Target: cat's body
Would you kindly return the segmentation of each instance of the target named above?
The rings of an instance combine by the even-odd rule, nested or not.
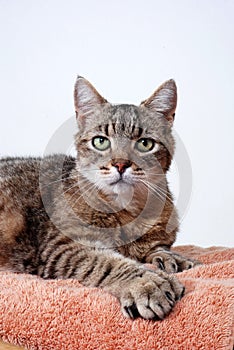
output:
[[[79,76],[75,90],[75,104],[77,116],[78,130],[75,141],[78,154],[76,159],[63,155],[54,155],[43,158],[8,158],[0,160],[0,266],[18,272],[26,272],[39,275],[44,278],[76,278],[85,285],[99,287],[110,292],[120,300],[123,312],[127,317],[163,318],[182,295],[183,288],[175,277],[159,270],[156,272],[148,271],[141,263],[154,263],[162,270],[171,273],[191,267],[194,263],[170,252],[170,247],[174,243],[178,226],[177,216],[165,176],[173,157],[174,143],[171,131],[176,103],[176,87],[173,81],[166,82],[147,100],[138,107],[131,105],[111,105],[99,95],[89,82]]]

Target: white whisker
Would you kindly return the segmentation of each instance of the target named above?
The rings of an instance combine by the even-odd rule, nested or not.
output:
[[[152,194],[156,195],[161,201],[165,203],[165,200],[167,200],[171,202],[172,204],[172,199],[169,197],[167,189],[163,189],[163,188],[156,184],[153,184],[148,181],[144,180],[141,179],[140,181],[150,190]]]

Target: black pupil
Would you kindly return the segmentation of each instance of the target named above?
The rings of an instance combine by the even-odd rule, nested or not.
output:
[[[99,141],[101,145],[102,144],[105,142],[105,138],[101,137],[100,137]]]
[[[144,147],[147,147],[148,145],[148,140],[146,139],[142,139],[142,143]]]

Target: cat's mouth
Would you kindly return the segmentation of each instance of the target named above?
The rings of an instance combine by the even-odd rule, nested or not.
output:
[[[112,185],[123,184],[129,185],[129,183],[130,182],[126,181],[127,180],[123,178],[122,174],[120,174],[118,179],[110,183],[111,187]]]
[[[119,184],[125,183],[126,184],[128,183],[126,182],[121,178],[118,180],[110,183],[111,187],[112,186]]]

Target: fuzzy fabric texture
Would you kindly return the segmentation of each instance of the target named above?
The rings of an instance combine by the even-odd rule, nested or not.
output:
[[[35,276],[5,272],[0,272],[0,337],[3,341],[22,346],[27,349],[55,350],[95,350],[144,350],[196,349],[232,350],[234,341],[234,248],[225,248],[219,247],[203,248],[192,246],[178,246],[174,250],[179,253],[198,259],[205,264],[177,275],[186,287],[185,296],[178,302],[170,315],[163,321],[128,320],[122,316],[117,300],[112,296],[97,289],[86,288],[74,280],[43,280]]]

